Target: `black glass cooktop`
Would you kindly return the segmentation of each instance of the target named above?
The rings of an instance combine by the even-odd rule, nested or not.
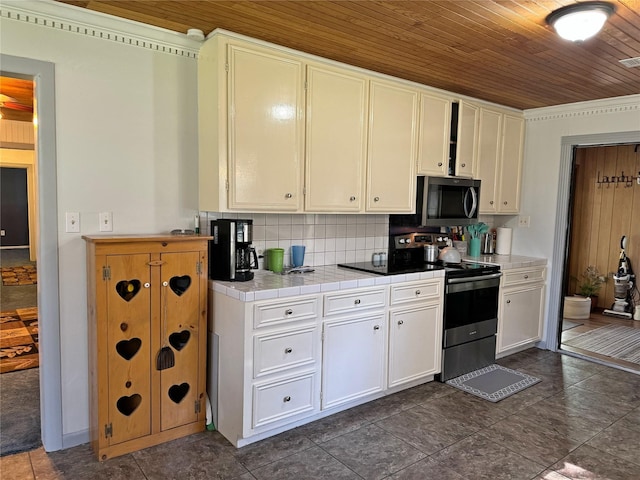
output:
[[[494,273],[500,270],[499,266],[470,262],[463,262],[455,264],[438,262],[436,263],[424,263],[412,265],[404,265],[398,266],[390,265],[374,266],[370,260],[366,262],[361,262],[338,264],[339,268],[340,267],[382,275],[392,275],[408,273],[416,273],[420,272],[444,270],[447,277],[460,277],[471,276]]]

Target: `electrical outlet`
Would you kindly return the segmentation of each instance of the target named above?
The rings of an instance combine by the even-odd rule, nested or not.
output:
[[[66,222],[65,227],[66,225],[65,231],[68,233],[80,233],[80,221],[79,212],[66,212]]]
[[[109,232],[113,231],[112,212],[101,212],[99,215],[99,230],[105,232]]]
[[[530,216],[519,216],[518,222],[518,226],[520,227],[529,228],[530,226]]]

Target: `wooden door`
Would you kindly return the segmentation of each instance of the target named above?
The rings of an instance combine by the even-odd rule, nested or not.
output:
[[[175,366],[160,371],[160,405],[161,431],[197,421],[198,417],[197,405],[204,409],[204,399],[200,398],[200,386],[199,337],[207,333],[199,331],[200,309],[200,279],[199,266],[200,256],[197,252],[169,253],[161,254],[160,305],[160,322],[161,346],[170,348],[175,358]]]
[[[151,389],[151,368],[152,346],[150,317],[151,313],[151,288],[150,270],[148,264],[150,257],[147,253],[136,255],[114,255],[106,257],[111,278],[106,279],[107,323],[107,341],[97,345],[98,349],[107,348],[107,364],[103,371],[108,372],[108,392],[100,392],[99,403],[108,402],[108,425],[99,425],[100,430],[104,429],[110,445],[116,444],[151,434],[152,427],[151,417],[153,400]],[[100,390],[106,386],[99,385]]]

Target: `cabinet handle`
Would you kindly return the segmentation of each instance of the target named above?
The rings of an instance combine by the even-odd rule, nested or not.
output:
[[[438,167],[440,167],[444,164],[442,162],[438,162]]]
[[[376,325],[372,328],[375,330],[379,330],[380,328],[380,326],[378,325]]]
[[[506,205],[509,203],[506,201],[504,201],[503,204]]]
[[[284,403],[291,401],[291,397],[290,396],[286,396],[283,398],[283,402],[286,402]]]
[[[293,314],[293,310],[289,309],[288,308],[285,312],[285,315],[291,315]]]
[[[123,321],[120,325],[120,329],[124,332],[128,329],[128,324],[124,322]]]
[[[415,293],[416,296],[419,296],[421,294],[421,290],[416,290]]]
[[[168,285],[168,282],[166,281],[165,281],[161,284],[165,287],[169,286]]]
[[[466,167],[466,165],[467,164],[463,163],[461,165],[462,168]]]
[[[290,193],[288,193],[284,196],[289,199],[293,197],[294,196]]]
[[[361,302],[361,300],[360,299],[356,299],[354,302],[355,305],[359,305]]]
[[[396,323],[398,323],[398,325],[403,325],[404,321],[402,320],[400,320]]]
[[[509,304],[511,303],[511,300],[507,300],[506,303]]]
[[[351,196],[350,198],[350,202],[351,200],[352,202],[356,200],[356,197],[355,196]]]
[[[148,282],[144,283],[144,288],[150,288],[150,284],[151,283]]]
[[[374,197],[374,202],[378,202],[380,200],[379,197]]]
[[[524,279],[528,279],[530,277],[528,275],[524,275]]]
[[[492,205],[494,204],[494,201],[491,201],[489,202],[491,206]]]
[[[284,352],[286,353],[284,354],[288,354],[292,353],[292,348],[288,347],[286,348],[285,348]]]

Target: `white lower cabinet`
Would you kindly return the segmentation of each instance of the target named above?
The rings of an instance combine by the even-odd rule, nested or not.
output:
[[[324,409],[347,403],[367,395],[383,391],[384,389],[386,322],[383,313],[361,316],[324,322],[323,335],[323,349],[322,408]]]
[[[545,266],[535,268],[524,268],[504,270],[500,292],[500,299],[498,317],[498,328],[496,354],[500,357],[528,348],[541,339],[543,320],[543,313],[545,298]]]
[[[379,397],[432,380],[433,375],[440,372],[443,278],[359,288],[261,301],[245,302],[211,290],[210,327],[213,331],[209,391],[219,432],[238,448],[242,446]]]

